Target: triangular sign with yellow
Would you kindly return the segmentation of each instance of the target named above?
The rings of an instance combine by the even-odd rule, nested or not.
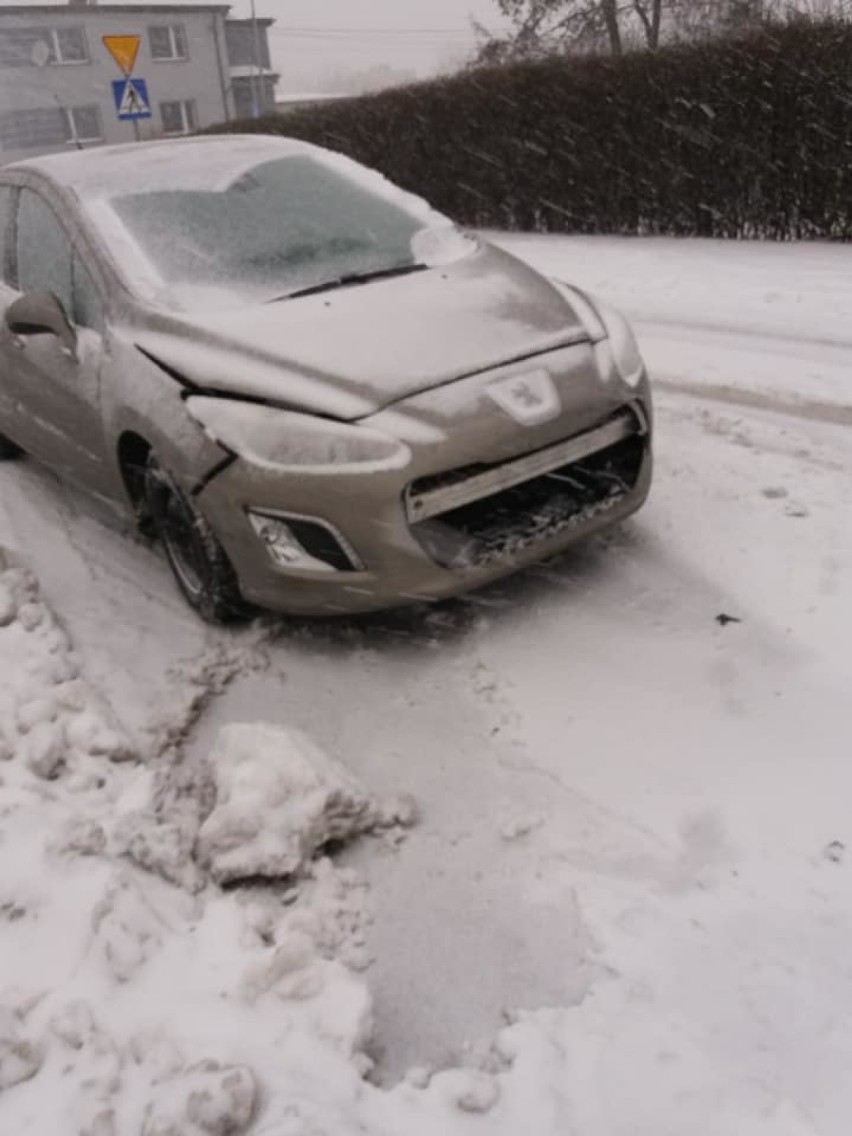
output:
[[[140,36],[113,36],[103,36],[103,43],[124,75],[128,77],[132,74],[139,52],[141,40]]]

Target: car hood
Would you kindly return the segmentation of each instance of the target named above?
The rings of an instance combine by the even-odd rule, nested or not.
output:
[[[289,407],[344,420],[362,418],[410,396],[512,361],[548,351],[589,338],[579,317],[559,290],[527,265],[485,243],[475,253],[451,265],[298,298],[210,314],[151,315],[134,334],[136,345],[147,355],[188,382],[207,391],[267,400]]]

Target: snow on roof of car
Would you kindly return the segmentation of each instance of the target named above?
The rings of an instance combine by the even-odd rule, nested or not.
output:
[[[316,146],[290,138],[261,134],[229,134],[200,137],[164,139],[156,142],[132,142],[119,146],[102,146],[89,150],[78,150],[29,159],[6,166],[7,170],[35,170],[72,189],[81,197],[112,197],[120,193],[136,193],[178,185],[188,189],[193,182],[200,188],[210,187],[211,182],[230,181],[252,165],[292,155],[322,152]]]

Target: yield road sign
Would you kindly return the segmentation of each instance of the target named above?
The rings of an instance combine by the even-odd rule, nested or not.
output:
[[[120,80],[115,80],[112,85],[118,120],[123,121],[150,119],[152,114],[146,81],[138,78],[128,78]]]
[[[133,71],[139,52],[141,40],[140,36],[113,36],[103,36],[103,42],[112,57],[125,76],[129,77]]]

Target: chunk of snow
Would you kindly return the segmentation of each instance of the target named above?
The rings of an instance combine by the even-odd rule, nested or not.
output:
[[[93,756],[105,757],[113,761],[131,760],[133,756],[126,739],[116,730],[106,724],[101,716],[87,708],[70,720],[67,727],[67,735],[69,743],[83,752]]]
[[[91,1008],[84,1002],[74,1002],[65,1006],[53,1016],[50,1022],[50,1028],[57,1038],[70,1048],[78,1051],[93,1038],[96,1028]]]
[[[251,1122],[257,1106],[258,1090],[254,1075],[248,1068],[240,1066],[223,1066],[211,1060],[189,1068],[158,1087],[158,1100],[149,1105],[142,1129],[143,1136],[214,1136],[235,1136],[246,1131]]]
[[[0,1007],[0,1092],[31,1078],[39,1071],[44,1057],[39,1048],[22,1036],[17,1018],[9,1009]]]
[[[63,827],[50,845],[53,851],[60,855],[90,856],[104,854],[107,844],[106,833],[102,824],[87,817],[73,817]]]
[[[221,729],[210,758],[216,789],[216,806],[201,828],[198,843],[199,857],[219,883],[255,877],[277,878],[297,875],[322,847],[330,843],[344,841],[382,826],[385,816],[345,768],[322,752],[308,737],[297,731],[260,724],[234,724]]]
[[[55,702],[49,698],[35,698],[18,706],[16,717],[19,731],[25,734],[38,724],[54,722],[58,715],[58,708]]]
[[[429,1087],[460,1110],[469,1113],[487,1113],[497,1104],[500,1094],[499,1083],[495,1078],[477,1070],[455,1069],[442,1072],[433,1077]]]
[[[26,631],[35,631],[44,621],[46,613],[44,607],[40,603],[32,602],[24,604],[18,612],[18,619]]]
[[[160,945],[162,927],[141,891],[130,876],[117,878],[110,886],[93,913],[92,927],[101,943],[104,959],[114,979],[119,982],[127,982]]]
[[[22,747],[26,764],[35,775],[46,780],[52,780],[57,776],[65,760],[65,744],[63,732],[60,726],[54,722],[38,722],[23,740]]]
[[[13,595],[9,588],[4,584],[0,584],[0,628],[5,627],[12,623],[17,618],[17,606]]]
[[[149,812],[134,813],[123,816],[117,835],[124,855],[135,864],[190,892],[199,892],[204,885],[204,878],[192,858],[196,832],[191,824],[183,822],[183,818],[162,819]]]

